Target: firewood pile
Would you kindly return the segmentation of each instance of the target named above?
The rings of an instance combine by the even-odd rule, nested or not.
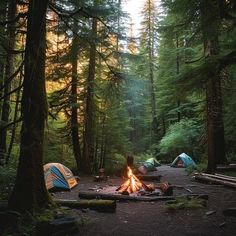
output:
[[[217,184],[222,185],[227,187],[236,188],[236,177],[229,176],[220,174],[214,174],[198,173],[200,174],[196,174],[192,177],[196,180],[200,182],[202,182],[210,184]]]

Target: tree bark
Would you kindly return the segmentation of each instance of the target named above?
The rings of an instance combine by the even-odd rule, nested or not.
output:
[[[207,130],[208,152],[208,158],[207,173],[214,173],[217,163],[226,163],[225,146],[224,131],[224,127],[222,111],[222,100],[221,89],[220,72],[218,68],[212,68],[208,75],[208,80],[206,86],[206,97],[207,105],[206,103],[207,121]],[[206,58],[206,63],[211,57],[219,54],[219,43],[218,39],[220,23],[220,12],[219,1],[215,0],[207,0],[202,2],[201,8],[203,37],[205,58]]]
[[[83,168],[87,173],[91,173],[91,164],[94,158],[94,133],[93,135],[94,129],[94,83],[95,77],[96,55],[96,45],[95,40],[97,33],[97,19],[93,18],[92,23],[92,36],[93,36],[90,46],[89,67],[87,83],[86,107],[85,114],[85,120],[84,141],[84,151],[83,149],[84,157],[84,164],[83,162],[84,168]]]
[[[180,67],[180,57],[178,52],[177,50],[176,61],[176,74],[179,75]],[[179,123],[181,119],[181,114],[179,109],[180,107],[180,101],[178,98],[177,103],[177,109],[178,107],[177,115],[177,119]],[[177,32],[176,35],[176,47],[178,51],[179,45],[179,38]]]
[[[2,129],[0,125],[0,163],[2,163],[5,161],[7,154],[7,128],[5,127],[8,123],[9,121],[10,107],[10,95],[6,95],[10,92],[11,87],[11,83],[7,81],[13,73],[14,69],[14,56],[11,51],[14,47],[15,43],[15,23],[14,21],[16,13],[16,0],[11,0],[13,1],[9,1],[7,8],[7,21],[10,22],[7,26],[7,32],[8,40],[7,44],[9,49],[7,52],[6,61],[4,85],[5,83],[4,91],[4,95],[5,95],[2,106],[1,121],[3,125]]]
[[[82,160],[81,150],[80,146],[79,137],[79,133],[78,112],[78,106],[77,99],[78,93],[77,95],[78,78],[77,74],[78,64],[78,60],[79,42],[78,37],[76,33],[78,28],[77,23],[78,22],[75,22],[74,33],[72,44],[71,55],[72,72],[71,89],[71,105],[72,103],[71,110],[71,130],[72,140],[73,152],[74,156],[77,166],[77,170],[82,170],[81,166]]]
[[[44,133],[44,127],[47,116],[47,107],[45,83],[45,68],[46,28],[46,13],[48,2],[48,0],[31,0],[29,3],[27,30],[25,56],[25,73],[23,85],[22,104],[22,110],[23,120],[21,132],[21,137],[20,154],[15,185],[9,200],[9,208],[22,212],[28,211],[32,212],[47,207],[50,202],[50,199],[45,185],[43,167],[43,155]]]

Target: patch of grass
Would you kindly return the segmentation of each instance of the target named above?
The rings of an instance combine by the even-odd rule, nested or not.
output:
[[[91,224],[91,222],[92,222],[90,218],[86,217],[82,216],[84,217],[81,217],[80,221],[78,223],[79,226],[84,227],[85,227]]]
[[[185,170],[190,174],[194,172],[195,171],[200,172],[204,172],[206,170],[207,166],[207,161],[203,161],[203,162],[198,163],[196,168],[195,168],[192,166],[187,167]]]
[[[198,198],[193,198],[189,199],[184,197],[178,197],[180,198],[176,198],[176,200],[166,202],[165,209],[168,211],[175,211],[183,209],[195,209],[204,208],[206,205],[206,200]]]

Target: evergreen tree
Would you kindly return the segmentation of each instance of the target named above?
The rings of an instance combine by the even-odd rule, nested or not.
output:
[[[46,23],[46,13],[48,2],[47,0],[32,0],[29,4],[27,28],[26,48],[25,57],[25,69],[24,84],[22,100],[22,109],[23,121],[21,135],[21,144],[19,162],[15,185],[11,196],[9,200],[9,207],[18,211],[29,211],[31,212],[48,206],[49,202],[49,196],[45,185],[43,169],[43,157],[44,125],[47,118],[47,107],[45,85],[45,53],[46,43],[45,39]]]
[[[190,90],[193,94],[199,91],[203,91],[202,89],[205,85],[206,91],[206,96],[200,95],[202,96],[201,100],[206,99],[206,107],[207,127],[206,131],[208,144],[207,143],[208,155],[208,171],[213,172],[217,163],[225,163],[226,161],[225,154],[224,131],[221,86],[221,78],[222,69],[226,67],[232,62],[233,58],[232,51],[228,54],[229,44],[226,46],[221,40],[224,36],[225,28],[222,27],[222,23],[226,22],[227,27],[226,33],[229,28],[233,28],[229,22],[232,21],[232,10],[233,6],[232,2],[224,3],[220,1],[197,1],[191,2],[182,0],[184,1],[162,1],[168,12],[167,17],[171,14],[175,16],[175,21],[168,21],[169,28],[173,28],[179,31],[185,32],[185,44],[189,47],[190,45],[195,53],[191,53],[190,49],[186,50],[185,63],[179,76],[173,76],[172,80],[176,82],[177,88],[180,91],[186,90],[190,95]],[[214,9],[214,13],[210,9]]]
[[[9,122],[10,104],[10,97],[11,83],[10,78],[13,74],[14,70],[14,56],[13,51],[14,53],[15,39],[15,27],[16,5],[16,1],[14,0],[7,3],[7,15],[6,19],[8,23],[6,27],[7,35],[6,56],[4,80],[4,93],[4,97],[1,111],[0,136],[0,164],[5,162],[5,161],[7,154],[7,126]]]
[[[156,75],[155,70],[155,66],[157,47],[157,11],[156,6],[154,0],[147,0],[144,4],[141,14],[143,19],[141,23],[142,28],[141,31],[141,48],[140,52],[143,57],[143,62],[142,67],[144,68],[142,76],[148,80],[148,87],[150,99],[150,110],[152,117],[151,123],[152,129],[152,142],[153,144],[156,140],[158,131],[158,126],[157,107],[156,98],[155,77]]]

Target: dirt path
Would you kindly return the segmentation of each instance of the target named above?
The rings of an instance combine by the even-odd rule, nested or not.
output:
[[[168,212],[165,207],[165,202],[118,202],[116,213],[100,213],[90,210],[86,211],[76,210],[70,211],[75,215],[83,218],[83,225],[81,231],[78,235],[97,236],[145,236],[186,236],[184,235],[193,236],[229,236],[236,235],[236,218],[223,216],[222,210],[228,207],[236,207],[236,190],[213,185],[206,185],[191,181],[190,177],[184,169],[174,168],[167,166],[162,166],[158,168],[157,173],[162,175],[162,181],[166,180],[175,185],[180,185],[198,194],[208,194],[209,198],[208,203],[206,208],[198,209],[185,209],[174,212]],[[118,178],[112,178],[106,183],[95,183],[89,178],[82,178],[78,187],[69,192],[56,194],[57,198],[77,199],[79,189],[87,190],[93,186],[119,185],[122,180]],[[174,189],[174,194],[183,193],[188,193],[188,190],[178,190]],[[207,216],[206,213],[211,210],[216,211],[214,214]],[[219,227],[223,222],[225,222],[225,226]]]

